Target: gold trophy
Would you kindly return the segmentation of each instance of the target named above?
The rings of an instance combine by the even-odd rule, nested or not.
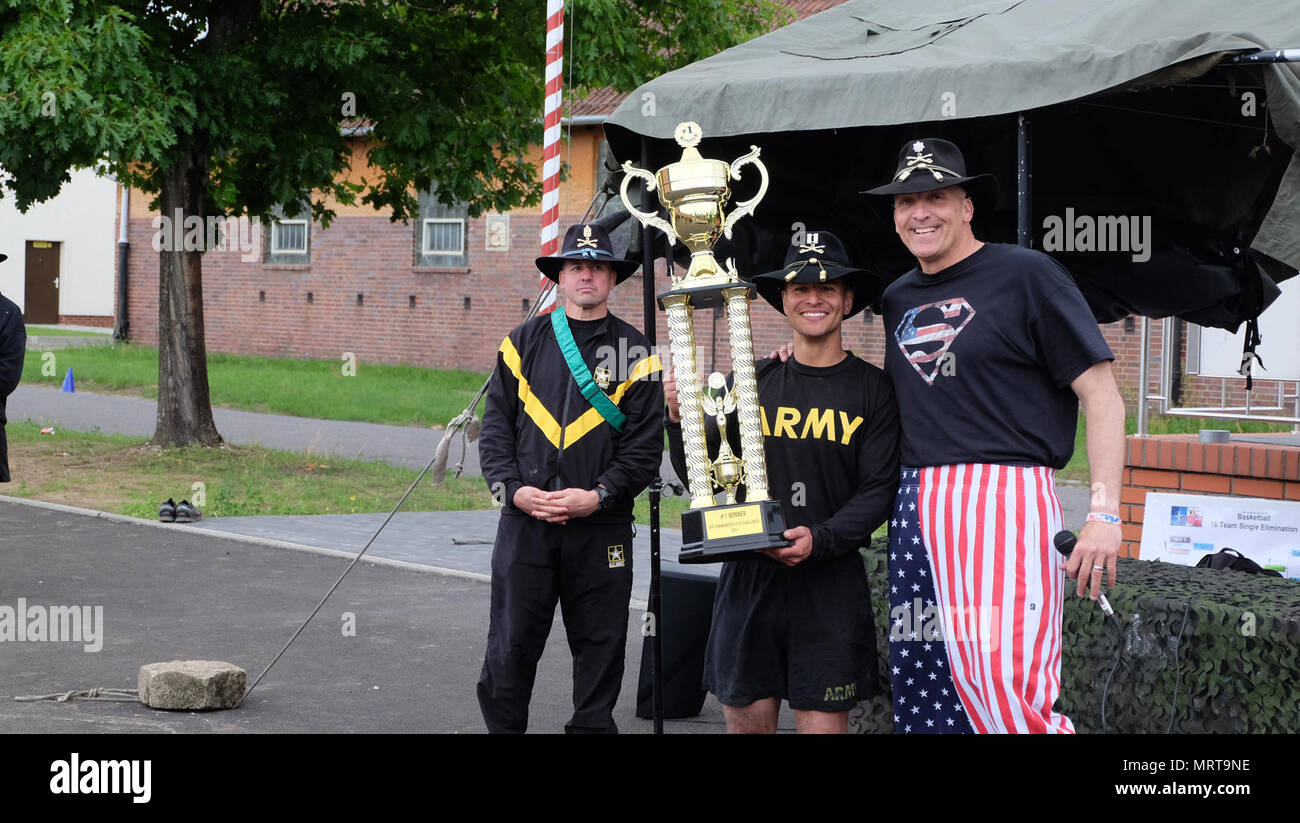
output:
[[[679,123],[674,136],[683,149],[681,159],[653,174],[626,162],[620,194],[624,205],[643,225],[657,228],[692,252],[686,275],[672,277],[672,289],[658,297],[660,307],[666,310],[673,366],[678,389],[683,444],[691,504],[682,519],[681,563],[705,563],[750,556],[754,550],[790,545],[782,536],[786,526],[780,502],[769,499],[748,303],[757,295],[754,285],[741,281],[730,258],[722,267],[711,252],[720,235],[730,238],[736,221],[752,213],[767,191],[768,175],[757,147],[731,163],[703,158],[696,148],[703,133],[696,122]],[[707,394],[700,385],[693,329],[693,310],[726,305],[734,384],[729,390],[721,374],[711,374]],[[740,179],[740,168],[752,164],[761,176],[757,194],[723,214],[730,195],[730,181]],[[671,220],[634,207],[627,194],[630,183],[639,177],[650,191],[656,191]],[[704,423],[706,413],[718,420],[720,439],[718,459],[709,460]],[[734,454],[726,435],[726,414],[737,412],[741,455]],[[745,503],[736,503],[736,488],[742,484],[746,487]],[[726,493],[726,503],[715,506],[715,491]]]

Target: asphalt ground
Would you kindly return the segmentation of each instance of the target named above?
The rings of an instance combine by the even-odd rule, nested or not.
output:
[[[22,703],[12,697],[90,688],[135,688],[140,665],[178,659],[220,659],[246,668],[251,684],[346,567],[347,558],[234,541],[207,532],[122,522],[0,501],[0,604],[103,606],[102,650],[89,653],[77,642],[0,642],[0,733],[373,732],[478,733],[484,731],[474,692],[486,639],[489,589],[484,581],[360,561],[320,613],[239,709],[216,712],[164,712],[138,704],[89,701]],[[571,657],[558,619],[539,665],[529,731],[559,733],[571,712]],[[627,665],[616,720],[623,733],[651,733],[652,722],[635,718],[636,681],[641,660],[640,611],[630,614]],[[672,733],[716,733],[724,730],[720,706],[709,697],[699,719],[665,723]],[[344,612],[355,615],[355,636],[344,636]]]
[[[0,643],[0,732],[482,732],[474,691],[486,638],[491,540],[497,512],[399,513],[365,559],[239,710],[213,713],[159,713],[135,703],[16,703],[11,697],[96,687],[134,688],[139,665],[175,659],[220,659],[243,666],[253,681],[345,568],[347,558],[268,545],[274,540],[351,552],[359,550],[384,515],[222,518],[182,527],[129,523],[0,501],[0,604],[103,605],[106,625],[103,650],[84,652],[79,643]],[[423,468],[442,432],[415,428],[281,416],[215,409],[219,429],[230,442],[377,460]],[[155,403],[146,399],[21,387],[9,398],[9,419],[147,437],[154,431]],[[570,713],[572,659],[558,618],[539,668],[533,704],[533,731],[560,732]],[[626,672],[616,720],[623,732],[650,732],[651,723],[634,717],[636,684],[641,658],[640,616],[648,585],[648,528],[638,526]],[[722,732],[721,707],[710,696],[699,719],[667,722],[668,732]],[[1086,488],[1062,485],[1059,489],[1068,524],[1081,523],[1089,502]],[[681,534],[663,529],[665,568],[671,570]],[[343,636],[343,612],[355,614],[356,636]],[[227,538],[213,532],[243,533],[261,544]],[[476,449],[471,448],[466,473],[477,474]],[[780,727],[794,728],[787,708]]]

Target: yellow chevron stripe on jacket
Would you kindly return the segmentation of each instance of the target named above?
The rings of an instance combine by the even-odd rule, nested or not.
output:
[[[560,447],[562,430],[564,446],[570,446],[605,420],[598,410],[591,407],[572,423],[562,429],[554,416],[532,392],[528,380],[522,375],[521,358],[509,337],[503,340],[499,350],[507,367],[518,381],[518,393],[525,412],[556,448]],[[617,406],[632,384],[657,371],[662,371],[662,364],[657,355],[651,355],[636,364],[627,379],[618,386],[610,396],[611,401]]]
[[[536,395],[532,393],[529,383],[522,373],[520,356],[511,340],[507,337],[503,341],[499,350],[507,367],[518,381],[518,395],[526,413],[556,448],[560,447],[561,426]]]

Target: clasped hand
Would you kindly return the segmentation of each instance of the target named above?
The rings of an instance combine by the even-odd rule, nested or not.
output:
[[[600,500],[596,491],[571,488],[550,492],[529,486],[523,486],[513,496],[513,505],[531,516],[549,523],[563,524],[572,518],[581,518],[591,515],[599,508]]]

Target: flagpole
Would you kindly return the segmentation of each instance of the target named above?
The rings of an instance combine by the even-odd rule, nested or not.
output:
[[[542,195],[541,256],[554,256],[558,250],[560,159],[561,136],[564,5],[563,0],[547,0],[545,84]],[[539,288],[544,296],[542,304],[538,310],[539,314],[549,313],[555,306],[555,290],[549,290],[549,297],[545,297],[550,281],[545,275],[539,272]]]

